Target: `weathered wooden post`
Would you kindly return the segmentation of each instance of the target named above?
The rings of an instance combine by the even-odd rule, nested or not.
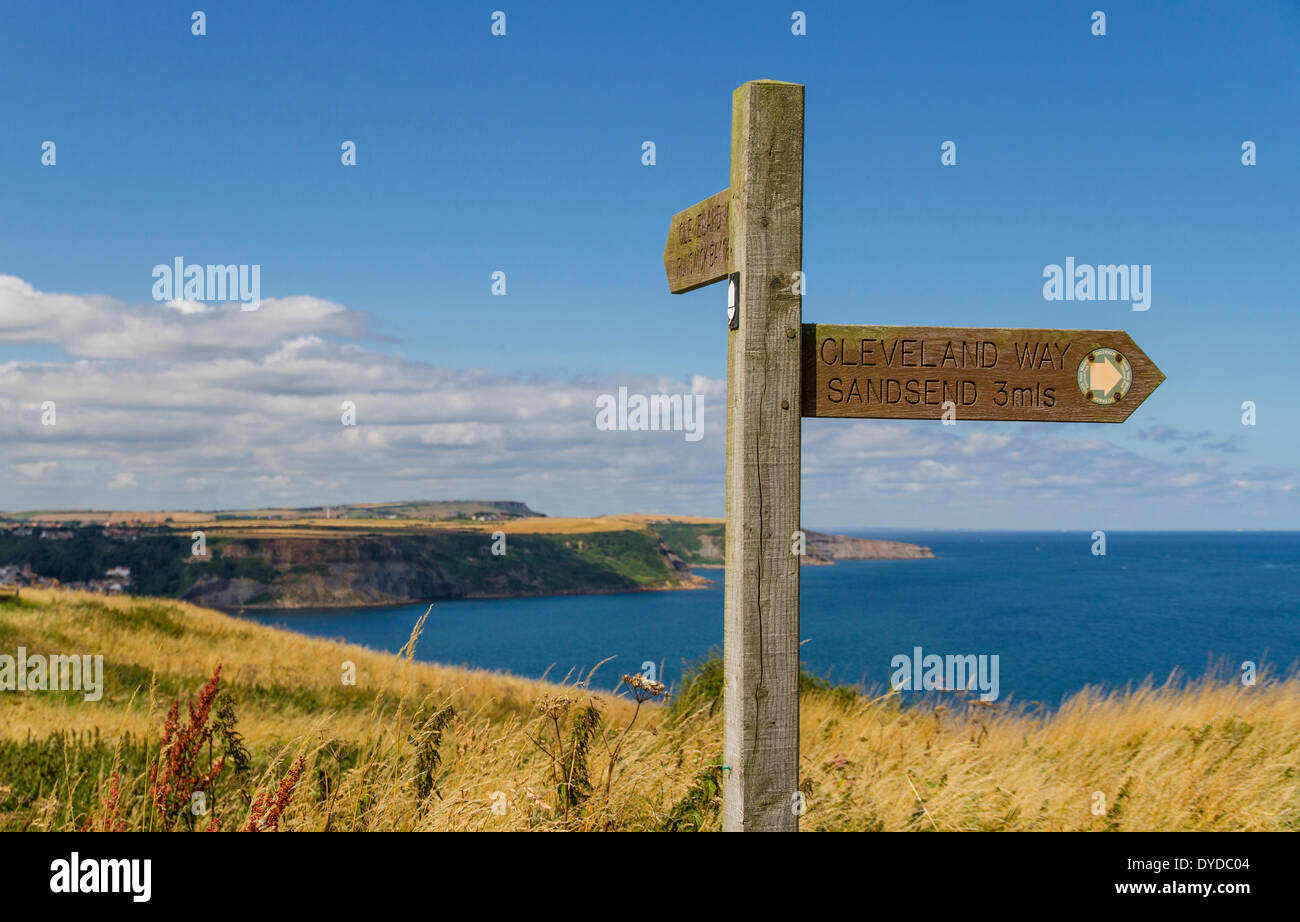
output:
[[[794,533],[800,528],[801,362],[801,299],[803,96],[802,85],[765,80],[746,83],[733,92],[731,187],[673,217],[663,258],[671,290],[676,294],[730,278],[726,444],[725,666],[725,780],[723,817],[726,830],[793,830],[797,828],[798,747],[799,557],[793,553]]]
[[[731,269],[738,312],[728,336],[726,466],[724,759],[727,766],[722,823],[727,831],[796,830],[799,738],[799,557],[792,552],[793,535],[800,527],[801,375],[801,284],[804,87],[796,84],[756,80],[733,91],[729,232]]]

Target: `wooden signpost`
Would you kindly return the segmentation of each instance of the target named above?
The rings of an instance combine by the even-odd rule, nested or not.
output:
[[[799,720],[799,566],[801,417],[1123,422],[1165,377],[1123,331],[897,327],[803,324],[801,314],[803,134],[803,86],[767,80],[746,83],[733,92],[730,187],[672,218],[663,259],[671,292],[680,293],[729,278],[726,449],[724,764],[723,826],[727,831],[795,830],[805,802],[798,788]]]

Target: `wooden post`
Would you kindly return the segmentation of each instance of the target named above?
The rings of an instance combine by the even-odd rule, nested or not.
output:
[[[765,80],[743,84],[733,94],[729,231],[732,272],[739,274],[738,325],[728,336],[725,581],[725,774],[723,824],[727,831],[794,831],[798,823],[799,681],[799,559],[791,548],[800,523],[801,372],[801,272],[804,89],[802,85]]]

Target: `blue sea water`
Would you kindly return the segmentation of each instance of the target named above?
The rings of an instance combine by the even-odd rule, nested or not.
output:
[[[1162,682],[1174,669],[1195,678],[1217,661],[1237,670],[1247,660],[1289,671],[1300,659],[1300,533],[1107,533],[1106,556],[1093,556],[1091,533],[857,532],[928,544],[936,559],[897,561],[849,561],[801,570],[802,659],[810,670],[837,681],[887,688],[894,655],[914,653],[998,655],[1001,699],[1053,705],[1087,684],[1121,687],[1151,677]],[[639,671],[644,662],[654,662],[668,683],[680,677],[682,666],[723,643],[722,570],[701,570],[715,585],[703,590],[435,603],[417,649],[417,659],[508,671],[523,676],[561,678],[572,669],[584,672],[609,655],[616,657],[595,675],[594,688],[613,688],[620,673]],[[246,614],[252,620],[389,651],[399,650],[426,604],[390,608]]]

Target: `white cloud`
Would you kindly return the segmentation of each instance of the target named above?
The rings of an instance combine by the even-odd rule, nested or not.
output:
[[[163,306],[173,309],[183,314],[206,313],[215,310],[203,302],[195,300],[172,300],[163,302]]]
[[[452,370],[375,352],[353,341],[366,334],[365,317],[340,305],[310,297],[266,299],[257,313],[221,308],[184,313],[162,304],[130,306],[107,298],[44,294],[17,278],[0,276],[0,343],[58,343],[70,360],[0,362],[0,469],[23,475],[0,477],[0,508],[104,504],[104,484],[115,491],[112,505],[201,507],[278,503],[340,502],[411,497],[517,497],[553,511],[717,507],[724,413],[721,383],[701,377],[689,382],[630,377],[617,380],[524,381],[481,370]],[[601,432],[594,426],[596,397],[621,385],[643,392],[699,392],[705,395],[705,439],[688,443],[680,432]],[[40,426],[40,404],[49,399],[59,407],[56,427]],[[342,401],[355,402],[357,427],[343,426]]]
[[[0,361],[0,508],[89,506],[194,508],[351,502],[406,498],[517,498],[551,514],[651,511],[719,515],[723,512],[724,383],[701,375],[685,381],[643,376],[527,381],[484,370],[456,370],[384,354],[365,346],[369,328],[365,314],[309,296],[266,299],[255,313],[233,305],[190,311],[166,304],[128,305],[107,297],[43,293],[18,278],[0,275],[0,344],[58,344],[69,359]],[[811,525],[884,525],[925,522],[935,527],[1109,526],[1154,526],[1142,516],[1153,508],[1190,509],[1201,515],[1183,527],[1212,527],[1213,504],[1248,511],[1243,498],[1257,497],[1259,516],[1296,520],[1294,507],[1277,504],[1298,479],[1295,470],[1233,471],[1217,456],[1179,455],[1176,463],[1140,456],[1085,427],[970,423],[810,420],[803,425],[804,518]],[[704,393],[704,439],[688,443],[681,432],[605,432],[595,428],[595,398],[624,384],[634,393]],[[47,399],[58,403],[58,425],[42,427],[40,404]],[[342,401],[355,402],[358,427],[341,425]]]
[[[354,338],[366,333],[365,314],[309,295],[263,300],[258,311],[243,311],[237,303],[208,306],[191,303],[178,309],[175,302],[128,305],[105,296],[81,296],[40,292],[18,277],[0,275],[0,343],[55,343],[72,356],[106,359],[196,360],[223,357],[264,357],[267,344],[283,342],[296,334],[326,334]]]

